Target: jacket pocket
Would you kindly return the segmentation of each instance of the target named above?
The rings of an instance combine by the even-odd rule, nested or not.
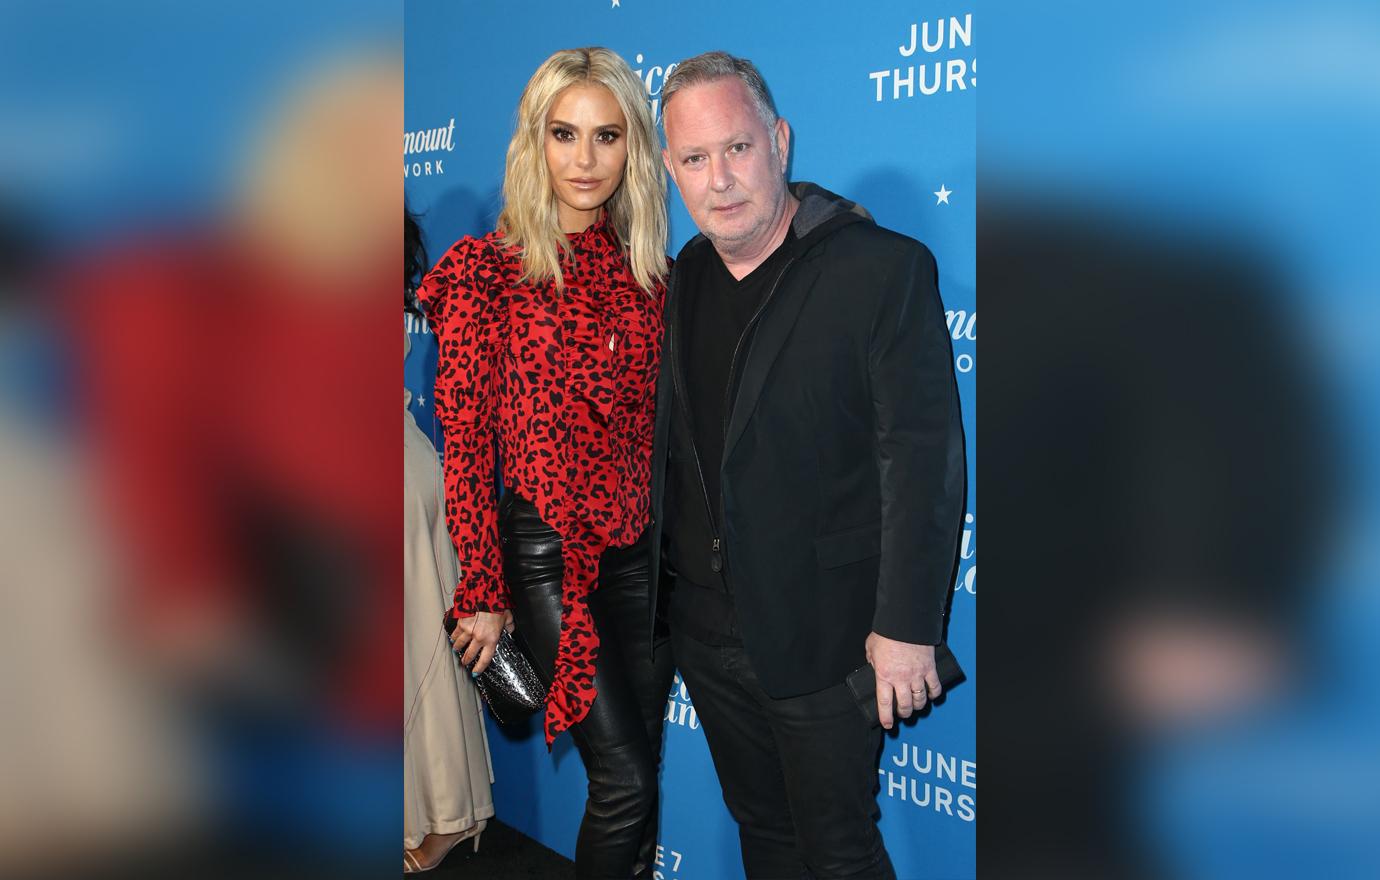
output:
[[[880,521],[862,526],[834,532],[816,537],[814,542],[820,567],[826,569],[834,568],[850,563],[866,559],[880,554]]]

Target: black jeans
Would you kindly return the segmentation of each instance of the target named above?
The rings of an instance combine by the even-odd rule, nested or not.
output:
[[[796,880],[800,878],[894,880],[895,873],[875,822],[879,814],[876,799],[881,729],[867,724],[843,682],[823,691],[785,699],[773,699],[763,691],[741,644],[708,645],[677,627],[673,611],[672,639],[676,660],[700,720],[729,811],[738,824],[745,875],[750,880]]]
[[[658,775],[665,705],[674,671],[668,639],[650,634],[648,535],[644,534],[632,547],[607,549],[600,560],[598,587],[587,598],[600,642],[595,681],[597,695],[586,718],[570,730],[588,776],[588,799],[576,846],[576,876],[601,880],[651,877],[657,829]],[[524,639],[548,688],[551,682],[561,625],[562,539],[541,518],[534,505],[509,490],[499,507],[499,523],[505,581],[510,593],[516,631]]]

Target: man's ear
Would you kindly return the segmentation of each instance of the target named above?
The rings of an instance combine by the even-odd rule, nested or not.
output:
[[[789,124],[784,118],[778,117],[775,127],[774,135],[783,172],[784,172],[788,164],[791,132]]]

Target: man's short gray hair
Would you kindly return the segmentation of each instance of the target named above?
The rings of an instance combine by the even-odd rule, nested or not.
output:
[[[660,93],[662,105],[663,123],[665,109],[676,92],[688,87],[731,77],[735,77],[742,81],[751,96],[765,128],[770,132],[774,127],[778,117],[771,95],[759,71],[751,61],[720,51],[709,51],[685,60],[676,65],[666,80]]]

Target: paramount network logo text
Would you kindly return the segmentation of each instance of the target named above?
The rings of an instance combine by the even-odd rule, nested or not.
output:
[[[910,99],[916,95],[929,96],[941,92],[963,91],[976,86],[976,58],[955,57],[927,59],[942,53],[955,53],[959,48],[970,49],[972,45],[972,12],[960,18],[956,16],[911,24],[897,50],[901,58],[911,58],[921,52],[923,62],[869,72],[868,77],[875,83],[875,101]]]
[[[654,122],[660,122],[661,101],[659,96],[667,78],[678,65],[674,61],[664,66],[656,65],[645,68],[645,74],[642,67],[634,68],[634,73],[641,79],[649,99],[649,105]],[[635,58],[635,64],[641,65],[645,62],[643,53],[636,53]]]
[[[415,334],[430,335],[431,331],[427,322],[425,319],[408,312],[405,316],[405,331],[411,334]]]
[[[976,551],[975,544],[976,526],[974,513],[968,512],[965,517],[960,550],[960,572],[954,587],[954,591],[963,591],[976,596],[976,563],[975,559]]]
[[[956,348],[964,347],[975,348],[964,343],[976,343],[977,339],[976,327],[977,313],[975,309],[971,314],[963,310],[947,310],[945,314],[947,327]],[[967,351],[960,351],[955,358],[955,367],[958,372],[965,373],[971,372],[975,366],[975,355]]]
[[[688,727],[693,730],[699,729],[698,717],[689,696],[687,687],[678,671],[674,677],[671,690],[668,697],[664,720],[676,725]]]
[[[968,822],[976,821],[976,763],[915,746],[905,742],[899,742],[900,753],[884,759],[878,770],[883,795],[918,808],[929,809]],[[923,777],[930,777],[938,781],[932,783]]]
[[[447,125],[404,133],[404,177],[430,176],[434,173],[438,175],[444,174],[443,157],[420,159],[409,161],[409,156],[447,151],[453,151],[455,120],[453,116]]]

